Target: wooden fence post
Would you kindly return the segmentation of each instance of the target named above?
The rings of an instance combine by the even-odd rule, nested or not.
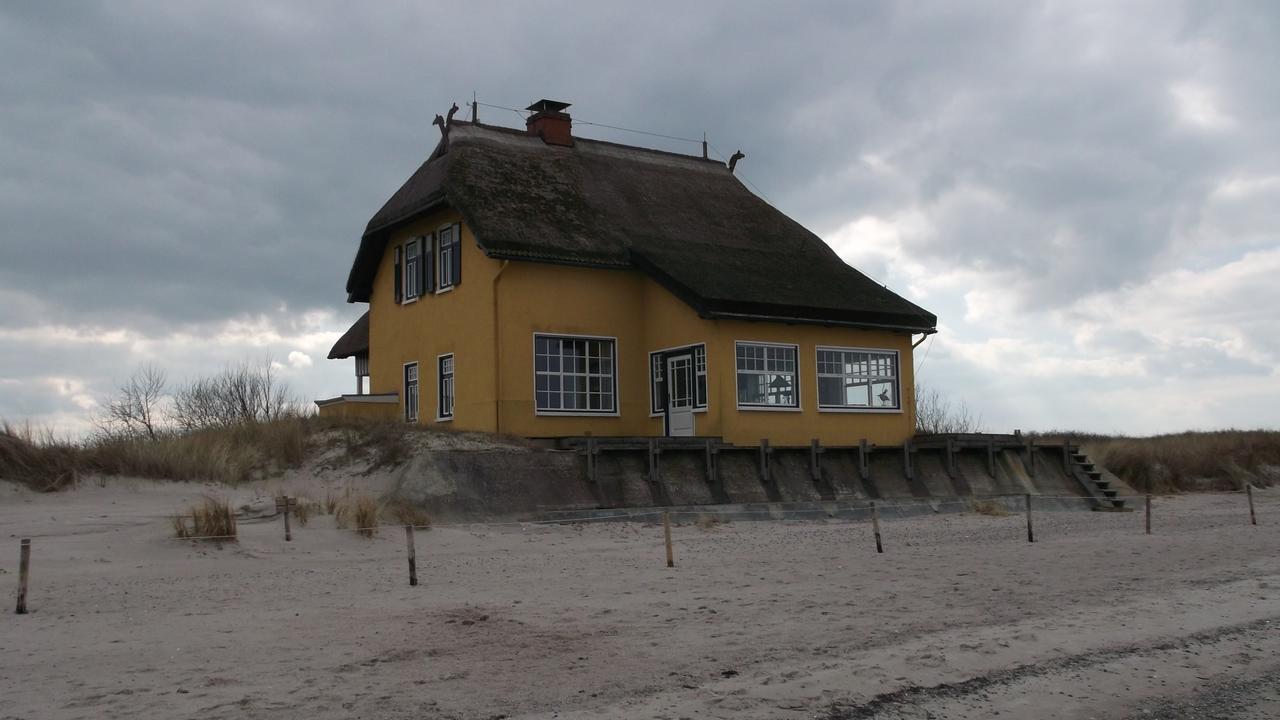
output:
[[[879,516],[877,504],[874,501],[870,503],[872,519],[873,529],[877,553],[883,553],[883,548],[879,520]]]
[[[1034,537],[1032,513],[1032,496],[1029,492],[1024,495],[1025,502],[1027,541],[1031,543],[1035,542]]]
[[[405,528],[407,551],[409,574],[409,586],[416,586],[418,583],[416,571],[416,554],[414,532],[414,528],[412,524],[406,524]]]
[[[16,607],[16,614],[27,614],[26,596],[28,589],[31,539],[21,539],[20,544],[19,583]]]
[[[1152,495],[1148,492],[1145,497],[1145,534],[1150,535],[1152,534]]]
[[[911,441],[909,440],[904,441],[903,449],[904,459],[904,474],[906,479],[909,480],[913,479],[913,473],[911,453],[912,451]]]
[[[861,479],[866,481],[869,477],[869,444],[866,438],[861,438],[859,445],[859,470]]]
[[[1253,487],[1251,483],[1246,483],[1246,491],[1248,500],[1250,519],[1251,525],[1257,525],[1253,494]]]
[[[288,543],[291,539],[290,509],[296,506],[296,498],[285,496],[281,496],[276,498],[276,504],[277,510],[282,512],[284,521],[285,535],[285,539]]]
[[[665,511],[662,514],[666,556],[666,566],[670,568],[674,567],[673,550],[672,543],[670,519],[670,513]]]
[[[954,479],[956,475],[955,460],[955,444],[953,438],[949,437],[946,440],[945,452],[946,454],[946,469],[949,477]]]
[[[811,478],[815,483],[821,481],[821,474],[820,453],[822,453],[821,445],[819,439],[811,439],[810,448],[810,462]]]
[[[994,479],[996,477],[995,456],[995,448],[993,440],[988,439],[986,448],[987,454],[987,463],[989,476]]]

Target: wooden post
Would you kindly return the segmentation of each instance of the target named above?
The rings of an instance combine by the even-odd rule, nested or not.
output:
[[[705,441],[705,464],[708,484],[713,487],[717,485],[716,456],[716,452],[713,446],[713,440],[709,439]]]
[[[1151,535],[1152,531],[1152,495],[1148,492],[1145,497],[1145,534]]]
[[[822,451],[819,440],[815,438],[811,439],[810,452],[811,477],[815,483],[821,481],[821,469],[819,456]]]
[[[913,477],[913,471],[911,453],[912,451],[911,440],[905,441],[903,446],[904,462],[904,474],[906,479],[911,480]]]
[[[414,528],[412,524],[406,524],[405,528],[409,576],[409,586],[415,586],[418,584],[416,572],[416,555],[414,533]]]
[[[1251,525],[1257,525],[1257,521],[1256,516],[1253,495],[1253,487],[1251,483],[1246,483],[1246,490],[1248,501]]]
[[[662,514],[664,533],[666,556],[666,566],[670,568],[674,567],[673,550],[672,543],[670,519],[670,513],[664,511]]]
[[[1070,436],[1064,436],[1062,448],[1062,460],[1065,472],[1070,473]]]
[[[588,435],[587,440],[587,463],[588,479],[590,483],[595,484],[597,481],[597,474],[596,469],[597,453],[596,440]]]
[[[286,541],[291,541],[290,509],[296,506],[296,498],[285,496],[281,496],[276,499],[277,510],[282,511],[284,520],[285,534]]]
[[[991,478],[996,478],[995,459],[995,448],[993,440],[988,439],[987,444],[987,458],[988,472]]]
[[[28,587],[31,539],[21,539],[20,545],[19,583],[16,606],[16,614],[27,614],[26,598]]]
[[[945,454],[946,452],[946,467],[949,477],[954,479],[956,474],[955,469],[955,453],[954,438],[948,437],[946,441]]]
[[[647,440],[648,448],[648,460],[649,480],[650,484],[656,488],[659,482],[659,476],[657,442],[653,437]]]
[[[1032,496],[1029,492],[1024,495],[1025,502],[1026,514],[1027,542],[1031,543],[1035,542],[1034,537],[1032,514]]]
[[[1036,448],[1034,439],[1027,440],[1027,448],[1028,468],[1029,476],[1032,478],[1036,478],[1035,459]]]
[[[859,466],[860,476],[862,480],[867,480],[869,476],[869,447],[867,439],[863,438],[859,444]]]
[[[877,553],[883,554],[883,547],[879,521],[878,507],[874,501],[870,503],[874,536]]]

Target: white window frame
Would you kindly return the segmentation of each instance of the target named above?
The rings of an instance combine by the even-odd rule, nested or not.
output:
[[[658,349],[648,353],[648,367],[650,418],[663,418],[664,412],[654,409],[654,401],[656,390],[654,378],[655,358],[665,353],[678,354],[682,351],[688,350],[693,359],[695,390],[695,402],[693,412],[698,413],[706,413],[708,409],[710,389],[708,384],[706,393],[705,404],[697,405],[697,381],[698,377],[708,378],[708,366],[706,346],[706,342],[698,342],[687,345]],[[702,354],[703,364],[700,371],[697,366],[698,357],[695,349],[700,347],[704,350]],[[666,369],[665,363],[659,369],[665,378]]]
[[[436,283],[435,295],[451,291],[456,281],[452,276],[452,253],[460,251],[460,245],[453,236],[454,232],[454,223],[449,223],[439,227],[436,232],[434,246],[436,272],[435,285]],[[448,263],[445,259],[446,244],[440,240],[444,232],[448,233],[450,240],[447,249],[450,255]],[[445,282],[445,272],[449,273],[449,282]]]
[[[903,407],[901,367],[901,353],[894,349],[819,345],[815,347],[814,360],[815,378],[814,389],[816,406],[820,412],[843,413],[900,414],[904,412]],[[895,374],[893,378],[894,384],[894,396],[897,403],[897,408],[881,408],[869,406],[822,405],[819,386],[821,377],[850,377],[843,374],[818,373],[819,354],[824,351],[866,353],[880,355],[890,355],[894,357]]]
[[[436,422],[448,422],[453,421],[456,403],[456,360],[453,353],[446,353],[438,356],[436,365],[437,373],[437,383]],[[447,376],[449,386],[448,396],[450,403],[448,414],[442,412],[445,395],[445,381]],[[443,369],[444,361],[449,360],[449,371],[446,375]]]
[[[533,404],[535,416],[619,417],[621,404],[619,369],[620,365],[618,340],[616,336],[604,336],[549,332],[535,332],[532,336]],[[612,411],[596,410],[587,410],[539,409],[537,397],[537,380],[540,373],[537,369],[537,341],[539,337],[575,340],[606,340],[612,342],[613,348],[612,358],[613,406]],[[558,373],[563,379],[563,369]],[[545,370],[542,374],[550,375]]]
[[[800,381],[800,349],[798,344],[750,340],[735,340],[733,364],[734,368],[734,384],[733,389],[737,409],[741,411],[793,412],[803,412],[802,389]],[[763,374],[769,371],[740,371],[737,366],[737,350],[742,345],[792,348],[795,354],[794,391],[796,404],[792,406],[753,404],[742,404],[739,398],[738,387],[738,378],[740,373]]]
[[[404,418],[405,423],[418,422],[420,415],[421,385],[421,375],[419,363],[415,361],[403,363],[402,376],[402,382]],[[410,412],[409,383],[408,370],[411,365],[415,369],[414,386],[414,395],[412,407],[412,416]]]
[[[417,265],[425,261],[422,252],[422,238],[414,238],[404,242],[404,261],[402,265],[402,285],[403,291],[402,304],[408,304],[417,301],[422,294],[422,288],[418,287],[418,278]],[[409,250],[412,246],[417,254],[412,265],[410,263]],[[409,294],[412,286],[414,294]]]

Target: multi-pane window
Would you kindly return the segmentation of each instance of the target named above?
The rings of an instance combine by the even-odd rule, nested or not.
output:
[[[797,370],[797,346],[738,342],[736,346],[737,387],[738,405],[742,407],[760,407],[799,408],[799,398]]]
[[[454,284],[453,269],[454,265],[453,256],[458,250],[453,241],[454,235],[454,229],[452,225],[439,230],[437,246],[438,260],[436,264],[438,268],[438,287],[440,291],[450,287]]]
[[[437,418],[441,420],[453,418],[454,409],[454,355],[441,355],[438,360],[438,401]]]
[[[419,264],[421,260],[419,239],[414,239],[406,243],[405,250],[404,276],[403,283],[405,301],[416,298],[422,293],[419,284],[420,273]]]
[[[898,383],[898,356],[896,352],[827,348],[818,348],[816,354],[819,407],[826,408],[900,409]]]
[[[535,388],[536,410],[542,412],[601,413],[616,413],[616,384],[615,341],[611,339],[535,335]]]
[[[705,409],[707,405],[707,366],[705,345],[699,344],[689,348],[671,351],[650,353],[651,371],[651,414],[661,414],[665,406],[666,396],[665,373],[666,357],[692,352],[695,372],[695,409]]]
[[[419,382],[418,363],[407,363],[404,367],[404,408],[405,420],[411,422],[417,421],[419,404]]]

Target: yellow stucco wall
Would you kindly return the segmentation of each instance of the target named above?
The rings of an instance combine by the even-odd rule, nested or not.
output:
[[[695,414],[695,432],[749,445],[767,437],[773,445],[805,445],[814,437],[827,445],[856,443],[862,437],[879,444],[898,444],[912,435],[914,426],[911,339],[907,334],[808,325],[700,319],[692,309],[648,277],[636,271],[586,268],[531,262],[503,262],[486,257],[462,224],[463,281],[453,289],[400,307],[393,302],[393,244],[460,220],[456,214],[444,211],[398,231],[381,261],[370,304],[370,353],[371,393],[401,392],[404,362],[420,362],[420,422],[435,423],[437,355],[455,353],[456,406],[452,427],[538,437],[592,434],[598,436],[662,435],[662,417],[650,417],[648,352],[705,342],[708,362],[708,408]],[[533,334],[538,332],[617,338],[618,412],[617,416],[538,416],[534,410]],[[818,412],[814,348],[819,345],[898,350],[903,411],[890,413]],[[799,344],[800,411],[737,409],[734,342],[738,340]]]

